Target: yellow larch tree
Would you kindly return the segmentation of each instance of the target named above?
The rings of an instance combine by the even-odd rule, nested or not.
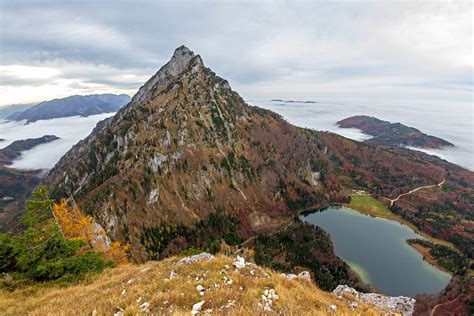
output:
[[[53,205],[53,212],[58,224],[62,230],[65,237],[69,239],[80,239],[86,241],[85,249],[89,249],[94,251],[103,253],[105,259],[111,260],[118,264],[122,264],[128,262],[127,255],[128,245],[123,246],[117,241],[110,243],[106,242],[108,238],[105,232],[100,225],[97,224],[92,217],[86,215],[74,202],[72,206],[68,206],[68,202],[66,199],[62,199],[59,203]]]

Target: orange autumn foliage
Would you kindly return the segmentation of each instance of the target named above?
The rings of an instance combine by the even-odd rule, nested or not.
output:
[[[91,240],[90,232],[88,227],[93,224],[93,220],[88,216],[82,213],[82,212],[77,205],[73,205],[72,207],[68,207],[67,199],[62,199],[60,203],[53,205],[53,211],[56,219],[64,234],[66,238],[73,239],[82,239],[86,241]]]
[[[62,199],[60,203],[53,205],[53,212],[56,220],[66,238],[71,239],[79,239],[85,241],[84,250],[92,250],[96,252],[102,252],[105,259],[114,261],[117,264],[122,264],[128,262],[127,255],[128,245],[122,246],[119,241],[111,242],[110,241],[102,227],[95,222],[93,218],[84,214],[80,208],[75,204],[69,206],[66,199]]]
[[[126,253],[128,250],[129,245],[122,246],[120,242],[116,241],[115,240],[104,252],[104,258],[110,260],[114,261],[117,264],[124,264],[128,262],[127,254]]]

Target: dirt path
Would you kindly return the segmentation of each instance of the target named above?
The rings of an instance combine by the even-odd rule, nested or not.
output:
[[[421,186],[414,189],[408,192],[401,194],[396,198],[395,199],[391,199],[386,197],[381,197],[383,198],[390,201],[390,206],[391,206],[402,197],[413,193],[419,190],[423,189],[427,189],[436,187],[440,187],[445,183],[445,179],[443,179],[440,183],[433,185],[425,186]]]
[[[432,310],[431,311],[430,316],[434,316],[437,308],[444,305],[448,305],[452,303],[458,299],[458,297],[455,298],[447,302],[438,304],[434,306]]]

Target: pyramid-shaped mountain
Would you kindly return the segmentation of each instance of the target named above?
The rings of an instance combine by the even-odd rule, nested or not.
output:
[[[328,201],[324,187],[318,183],[324,164],[319,158],[324,149],[312,132],[292,126],[275,113],[247,105],[228,83],[203,65],[202,58],[183,46],[175,51],[170,61],[157,72],[116,116],[101,123],[89,137],[79,143],[62,158],[50,173],[47,180],[55,196],[71,196],[96,217],[114,237],[130,238],[133,243],[144,227],[154,225],[164,221],[191,224],[217,211],[232,214],[239,220],[239,236],[244,238],[255,233],[269,231],[287,222],[292,208],[326,205]],[[304,204],[299,198],[306,197]]]

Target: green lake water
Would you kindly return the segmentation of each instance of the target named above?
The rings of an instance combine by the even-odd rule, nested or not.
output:
[[[336,254],[344,260],[365,281],[382,293],[395,296],[402,295],[413,296],[419,293],[436,293],[440,291],[449,283],[451,275],[442,271],[423,260],[422,255],[406,243],[406,239],[423,238],[410,228],[395,221],[371,217],[345,207],[330,207],[322,211],[301,215],[302,220],[320,227],[329,233],[334,244]]]

